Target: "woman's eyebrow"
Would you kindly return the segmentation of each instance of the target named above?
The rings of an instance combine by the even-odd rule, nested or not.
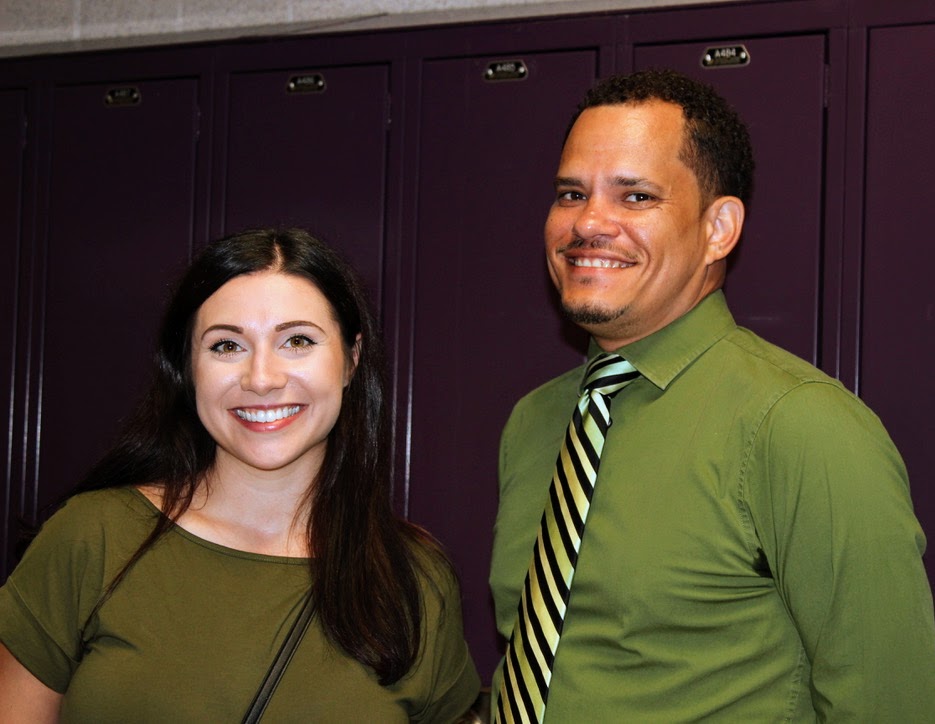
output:
[[[323,329],[320,326],[310,321],[302,320],[295,320],[278,324],[275,328],[276,331],[281,331],[292,328],[305,326],[312,327],[319,329]]]

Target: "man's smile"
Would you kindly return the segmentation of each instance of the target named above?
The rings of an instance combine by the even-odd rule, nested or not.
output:
[[[570,264],[577,267],[600,268],[625,268],[635,265],[631,262],[626,262],[604,258],[574,257],[566,257]]]

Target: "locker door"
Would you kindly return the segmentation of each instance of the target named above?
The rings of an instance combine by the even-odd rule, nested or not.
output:
[[[935,535],[935,418],[935,377],[931,368],[935,355],[935,234],[932,230],[932,193],[935,186],[935,79],[931,73],[935,33],[935,24],[871,30],[869,47],[862,315],[860,347],[860,395],[881,418],[907,463],[916,512],[931,541]],[[935,583],[935,558],[927,557],[929,578]]]
[[[517,399],[540,383],[584,361],[586,336],[563,322],[546,268],[542,234],[565,129],[572,111],[597,74],[597,53],[585,50],[496,57],[436,60],[424,63],[423,72],[417,230],[409,517],[429,528],[446,545],[463,578],[466,633],[483,678],[489,677],[498,658],[492,612],[486,595],[493,521],[497,497],[497,454],[500,431]],[[521,61],[528,73],[514,79],[486,80],[485,71],[499,60],[510,75],[509,62]]]
[[[227,157],[223,177],[223,234],[264,226],[300,226],[340,249],[356,267],[368,285],[375,305],[381,304],[385,206],[389,77],[386,65],[365,66],[233,73],[230,78]]]
[[[14,390],[20,386],[14,376],[18,351],[16,331],[19,306],[20,239],[23,225],[21,216],[24,174],[24,148],[26,113],[26,92],[19,90],[2,90],[0,94],[0,351],[0,413],[3,421],[0,425],[0,459],[4,465],[0,492],[0,583],[4,580],[12,562],[9,547],[16,513],[20,511],[22,503],[20,491],[14,489],[14,458],[17,446],[21,446],[21,436],[14,427],[15,411]]]
[[[813,363],[819,364],[821,243],[823,168],[825,38],[822,34],[797,36],[638,46],[634,55],[636,68],[670,67],[713,85],[736,108],[750,128],[757,164],[754,193],[740,246],[734,250],[725,290],[737,323]],[[703,67],[702,60],[710,48],[731,48],[743,46],[749,54],[749,64]]]
[[[41,357],[41,413],[39,457],[40,508],[71,487],[108,445],[147,381],[156,328],[170,280],[186,265],[192,244],[195,186],[197,80],[182,78],[113,84],[62,85],[53,90],[47,220],[47,275]]]

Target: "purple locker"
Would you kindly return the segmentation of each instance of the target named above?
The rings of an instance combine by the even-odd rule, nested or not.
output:
[[[339,248],[360,272],[377,306],[382,302],[382,273],[386,206],[387,140],[389,101],[389,73],[386,64],[231,73],[226,118],[227,147],[219,186],[223,195],[223,234],[250,228],[270,226],[300,226]]]
[[[711,84],[732,103],[749,125],[757,163],[754,192],[740,244],[733,253],[725,289],[730,307],[739,324],[813,363],[820,363],[820,286],[822,243],[824,142],[825,124],[825,35],[804,35],[784,37],[725,39],[635,47],[634,68],[670,67]]]
[[[15,422],[17,416],[15,392],[18,386],[14,377],[19,349],[16,333],[20,298],[18,281],[23,227],[22,211],[24,175],[24,153],[26,122],[26,93],[23,89],[0,90],[0,291],[0,374],[0,409],[4,422],[0,425],[3,435],[0,445],[0,459],[3,463],[2,487],[0,493],[0,582],[4,579],[11,563],[10,543],[15,523],[14,516],[22,509],[22,493],[15,482],[16,468],[13,458],[21,452],[22,437]]]
[[[198,105],[198,79],[181,78],[105,84],[60,85],[52,91],[54,114],[51,121],[46,222],[46,268],[44,326],[40,350],[41,390],[38,438],[40,508],[71,488],[109,444],[142,389],[148,375],[156,328],[169,282],[186,264],[193,241]]]
[[[935,259],[930,204],[935,182],[935,80],[931,73],[935,35],[935,24],[875,29],[869,33],[863,270],[859,394],[882,419],[907,463],[916,512],[931,542],[935,533],[935,490],[932,477],[935,470],[935,378],[930,367],[935,356],[935,283],[931,280]],[[930,554],[927,561],[930,581],[935,581],[935,562]]]
[[[584,361],[586,336],[562,320],[546,267],[542,231],[552,194],[551,189],[566,126],[575,105],[598,74],[598,53],[580,50],[427,61],[423,67],[420,123],[422,138],[419,163],[414,336],[411,403],[409,516],[441,538],[462,577],[466,634],[482,677],[488,680],[499,656],[487,581],[497,494],[497,453],[500,432],[515,401],[538,384]]]

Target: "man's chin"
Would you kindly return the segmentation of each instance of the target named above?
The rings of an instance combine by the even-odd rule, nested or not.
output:
[[[572,304],[563,302],[562,307],[567,318],[575,324],[589,331],[602,326],[616,321],[626,314],[627,308],[618,309],[594,304]]]

